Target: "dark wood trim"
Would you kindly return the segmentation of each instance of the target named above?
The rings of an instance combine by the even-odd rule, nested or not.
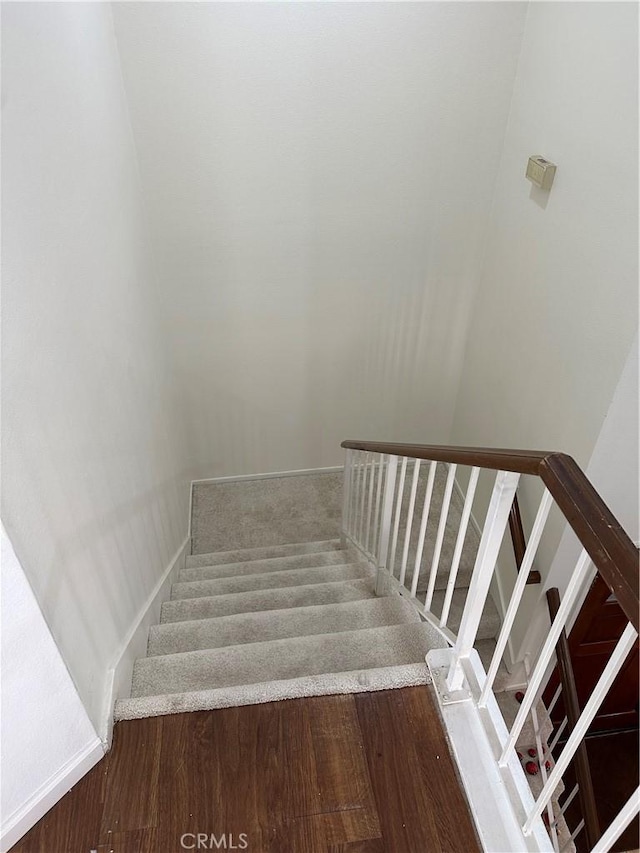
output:
[[[519,506],[518,498],[515,494],[509,516],[509,525],[517,569],[520,570],[525,555],[526,547],[526,543]]]
[[[585,824],[585,831],[590,850],[595,846],[601,834],[586,744],[583,738],[573,758],[575,773],[579,788],[578,795]],[[574,728],[580,716],[578,695],[567,636],[563,627],[556,647],[556,651],[562,688],[562,696],[568,721],[567,736]],[[559,589],[553,587],[546,592],[551,619],[554,620],[560,605]]]
[[[515,494],[509,516],[509,525],[512,542],[517,570],[520,571],[526,550],[526,541],[520,511],[517,494]],[[538,570],[533,570],[528,573],[527,584],[536,584],[541,582],[541,576]]]
[[[528,451],[513,449],[499,449],[396,443],[346,440],[341,443],[341,448],[404,456],[415,458],[487,468],[495,470],[506,470],[524,474],[538,474],[541,462],[550,454],[543,451]]]
[[[553,454],[542,462],[540,475],[566,519],[589,554],[600,575],[616,598],[626,617],[639,630],[639,575],[638,550],[620,524],[575,461],[569,456],[562,454]]]
[[[596,568],[611,591],[616,597],[626,616],[636,629],[640,630],[640,594],[638,550],[576,462],[566,454],[555,452],[426,445],[347,440],[340,445],[345,449],[360,450],[535,475],[541,477],[566,519],[589,554]]]

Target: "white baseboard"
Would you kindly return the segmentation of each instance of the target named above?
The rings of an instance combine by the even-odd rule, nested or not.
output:
[[[0,835],[0,852],[6,853],[105,755],[104,745],[99,738],[95,737],[63,766],[29,798],[27,802],[5,820]]]
[[[210,483],[225,483],[266,479],[320,474],[341,473],[344,469],[342,465],[322,468],[293,470],[276,472],[218,477],[193,480],[191,485]]]
[[[151,626],[159,623],[161,606],[163,602],[169,599],[171,586],[178,571],[184,567],[186,555],[190,552],[191,537],[187,536],[169,563],[147,600],[141,608],[138,615],[124,640],[107,675],[107,684],[105,706],[99,735],[106,749],[110,748],[113,729],[113,712],[116,699],[130,697],[133,666],[136,659],[146,656],[148,633]]]

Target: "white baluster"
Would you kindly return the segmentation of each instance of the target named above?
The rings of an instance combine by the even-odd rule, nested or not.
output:
[[[379,555],[379,538],[382,484],[384,475],[385,463],[385,455],[380,453],[378,463],[378,476],[376,488],[376,499],[374,515],[373,541],[371,551],[376,558],[376,562]]]
[[[579,785],[576,784],[569,795],[564,801],[562,806],[559,810],[559,815],[554,819],[554,824],[557,824],[561,815],[563,815],[570,805],[573,800],[577,795],[579,791]]]
[[[413,599],[416,595],[422,558],[427,527],[437,466],[437,462],[431,460],[423,507],[415,560],[411,588],[411,596]]]
[[[434,591],[441,552],[444,539],[449,508],[454,484],[457,465],[453,464],[449,464],[449,469],[446,482],[436,539],[429,579],[427,591],[424,604],[424,610],[429,611],[432,601]]]
[[[371,454],[370,459],[370,471],[369,484],[368,501],[367,516],[365,538],[365,550],[370,554],[370,537],[372,517],[373,502],[375,471],[375,461],[374,454]]]
[[[358,515],[358,511],[360,500],[362,477],[362,463],[363,451],[357,451],[356,478],[355,483],[353,507],[352,526],[352,537],[357,543]]]
[[[549,716],[550,716],[561,694],[562,689],[562,685],[559,684],[555,692],[549,705],[548,704],[547,712]]]
[[[401,467],[399,483],[397,494],[396,505],[390,556],[388,564],[389,573],[393,576],[394,572],[395,560],[400,521],[405,480],[408,458],[403,456]]]
[[[353,530],[354,520],[354,514],[355,496],[358,472],[357,469],[357,451],[353,449],[352,454],[351,484],[350,488],[348,512],[348,532],[350,537],[353,538],[354,534]]]
[[[414,468],[411,486],[405,535],[400,575],[400,584],[404,586],[408,558],[408,554],[414,513],[420,466],[420,459],[414,460]]]
[[[552,753],[560,738],[564,730],[568,724],[568,719],[566,716],[561,723],[553,739],[549,745],[549,752]]]
[[[581,819],[577,826],[571,833],[570,838],[561,849],[560,853],[564,853],[571,849],[576,849],[572,842],[583,829],[585,825],[584,819]]]
[[[543,746],[536,705],[534,704],[531,710],[531,714],[539,764],[543,785],[547,782],[547,776],[545,754]],[[547,812],[548,826],[555,851],[558,851],[558,841],[557,834],[554,823],[554,814],[551,802],[549,802],[546,807]]]
[[[631,796],[625,805],[594,847],[591,853],[607,853],[633,819],[640,811],[640,786]]]
[[[468,487],[453,555],[440,621],[442,627],[446,626],[456,582],[460,562],[478,480],[480,469],[474,466],[471,471]]]
[[[489,693],[492,688],[517,612],[521,598],[524,592],[530,570],[542,536],[553,501],[549,492],[545,489],[543,496],[541,500],[531,534],[518,575],[516,583],[506,612],[486,679],[477,704],[482,708],[486,705]]]
[[[352,459],[352,451],[347,448],[346,453],[344,475],[342,516],[341,537],[341,544],[343,548],[346,546],[346,535],[349,529],[349,504],[351,489]]]
[[[540,814],[552,796],[568,765],[584,737],[599,708],[635,643],[638,634],[633,625],[629,623],[617,644],[604,670],[582,712],[540,795],[523,828],[525,835],[530,834],[533,823]]]
[[[365,504],[367,488],[368,469],[370,456],[370,452],[366,452],[364,457],[363,474],[361,494],[360,498],[359,517],[358,542],[362,547],[363,544],[363,535],[365,515]]]
[[[391,529],[391,525],[398,457],[390,454],[386,475],[382,509],[379,557],[376,585],[376,594],[384,594],[384,575],[388,574],[387,565]]]
[[[499,761],[500,766],[506,766],[511,751],[514,747],[534,701],[537,701],[539,691],[549,663],[555,652],[555,648],[561,631],[565,624],[570,611],[576,600],[590,565],[590,558],[587,552],[583,550],[569,582],[556,616],[552,624],[535,666],[526,692]]]
[[[451,693],[461,689],[464,677],[460,659],[468,657],[473,647],[501,545],[520,475],[512,472],[499,471],[496,477],[485,521],[463,614],[454,650],[454,658],[451,664],[447,678],[447,687]]]

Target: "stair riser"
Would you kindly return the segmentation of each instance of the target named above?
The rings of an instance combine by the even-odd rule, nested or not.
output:
[[[229,687],[247,684],[362,669],[422,663],[427,651],[435,645],[442,647],[445,641],[439,638],[435,631],[423,625],[404,625],[398,626],[290,639],[204,651],[199,651],[137,660],[134,669],[132,696],[155,695],[162,693],[179,693],[205,689]]]
[[[335,551],[331,552],[320,552],[313,554],[274,558],[266,560],[260,560],[184,569],[178,574],[178,582],[191,582],[201,580],[215,580],[215,579],[281,571],[290,571],[296,569],[314,568],[324,566],[349,564],[357,561],[357,555],[346,551]]]
[[[293,570],[295,568],[311,568],[323,565],[337,565],[351,563],[358,561],[364,562],[364,558],[353,549],[346,551],[340,551],[291,558],[291,562],[282,558],[271,561],[256,561],[216,566],[203,566],[198,568],[181,570],[176,581],[180,583],[202,580],[210,580],[254,574]],[[456,580],[456,588],[468,587],[473,572],[468,568],[460,566]],[[443,566],[436,576],[435,590],[445,590],[448,584],[449,574]],[[418,592],[424,594],[428,586],[429,568],[423,567],[419,575]],[[409,587],[412,579],[410,571],[406,573],[405,585]],[[399,567],[396,567],[395,576],[399,577]]]
[[[365,563],[343,566],[329,566],[310,569],[301,569],[220,579],[216,580],[174,584],[171,593],[171,600],[190,598],[205,597],[260,590],[271,589],[362,578],[371,576],[371,571]]]
[[[161,623],[220,617],[243,613],[329,604],[374,598],[373,584],[370,579],[356,580],[272,590],[266,590],[212,597],[186,599],[166,602],[162,605]]]
[[[373,599],[350,603],[239,615],[223,618],[193,621],[155,626],[150,631],[148,656],[170,654],[303,636],[384,627],[411,622],[419,623],[420,619],[408,603],[398,597]]]
[[[278,546],[269,546],[252,549],[243,549],[231,551],[187,555],[186,562],[187,568],[251,561],[255,560],[338,550],[342,547],[339,539],[320,542],[302,543]]]

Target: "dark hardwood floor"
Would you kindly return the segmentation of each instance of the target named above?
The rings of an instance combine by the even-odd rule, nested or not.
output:
[[[472,852],[480,849],[429,687],[418,687],[366,694],[314,698],[117,723],[111,752],[12,849],[14,853],[181,853],[185,850],[245,850],[263,853],[383,853]]]

